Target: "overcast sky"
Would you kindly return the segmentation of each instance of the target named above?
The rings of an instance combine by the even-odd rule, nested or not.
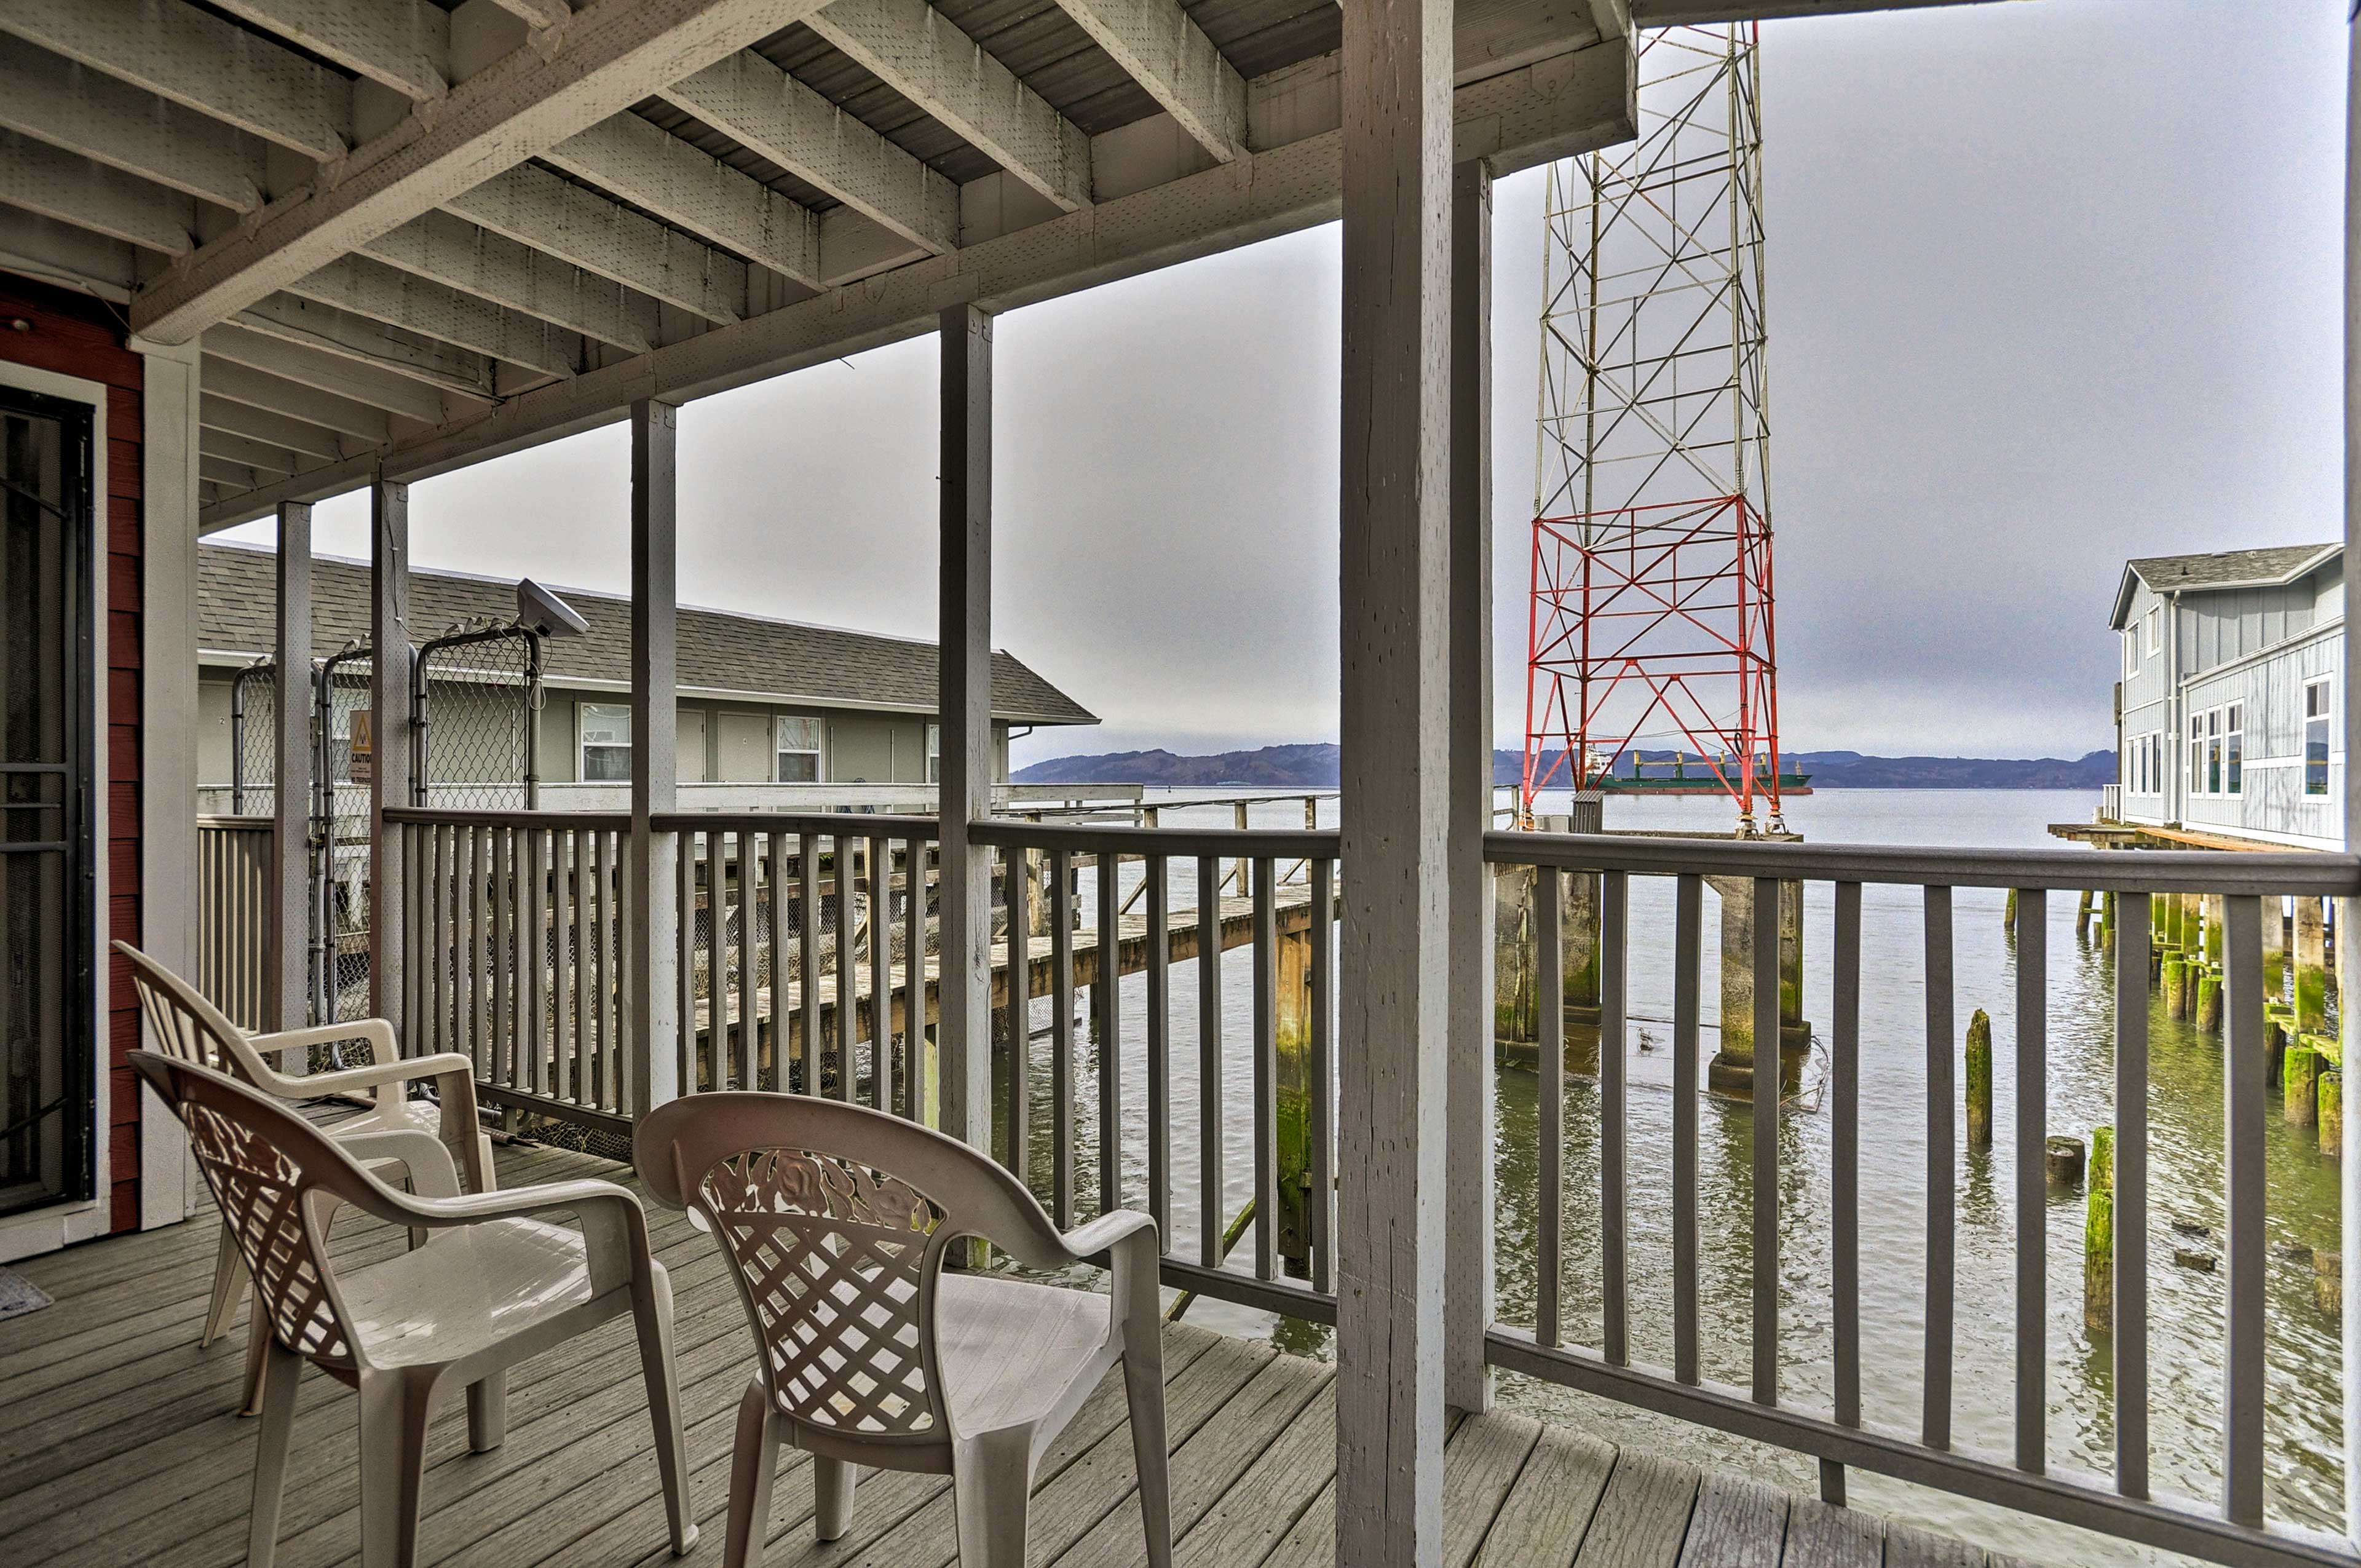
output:
[[[1772,444],[1784,740],[1790,750],[2067,756],[2109,745],[2114,647],[2103,621],[2127,555],[2326,540],[2338,533],[2345,8],[2339,0],[2042,0],[1765,25],[1763,37]],[[1097,732],[1043,732],[1017,758],[1160,745],[1185,751],[1336,738],[1338,234],[1334,225],[1002,316],[998,324],[995,638],[1104,717]],[[932,634],[936,519],[934,346],[927,340],[687,405],[680,419],[683,601],[896,633]],[[615,426],[412,487],[413,556],[418,563],[615,590],[628,587],[626,440]],[[1499,744],[1520,743],[1537,337],[1542,174],[1530,171],[1498,187],[1495,296]],[[366,507],[348,496],[318,510],[318,548],[363,554]]]

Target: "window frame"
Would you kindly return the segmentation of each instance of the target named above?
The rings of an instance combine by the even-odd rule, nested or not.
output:
[[[576,745],[577,780],[585,783],[628,783],[631,776],[631,755],[635,740],[631,705],[577,700],[576,707]],[[621,715],[622,740],[591,740],[591,716],[594,711]],[[594,777],[590,766],[590,754],[594,749],[601,752],[619,751],[622,754],[622,771],[619,776],[601,773]]]
[[[2224,710],[2218,707],[2205,711],[2206,794],[2213,798],[2224,795],[2224,747],[2223,724]]]
[[[828,783],[827,751],[828,727],[824,718],[813,715],[781,713],[774,718],[774,780],[779,783]],[[806,757],[811,758],[811,777],[807,780],[787,778],[786,763],[788,757]],[[787,742],[789,727],[809,725],[812,744],[806,746],[789,746]]]
[[[2323,675],[2306,679],[2303,683],[2304,708],[2302,718],[2303,795],[2308,798],[2326,798],[2330,794],[2334,737],[2334,723],[2333,676]],[[2316,764],[2312,758],[2312,725],[2320,725],[2320,755]],[[2319,691],[2318,711],[2314,712],[2313,693]]]
[[[2203,718],[2202,713],[2192,712],[2189,718],[2189,734],[2187,745],[2187,790],[2191,798],[2202,797],[2204,794],[2204,746]]]
[[[941,725],[929,722],[925,728],[923,766],[925,782],[931,785],[939,785],[941,770],[940,745]]]
[[[2162,646],[2161,620],[2160,607],[2151,606],[2147,613],[2147,656],[2152,658],[2159,655]]]
[[[2243,718],[2244,701],[2226,704],[2222,709],[2222,741],[2224,752],[2224,795],[2232,797],[2243,796]]]

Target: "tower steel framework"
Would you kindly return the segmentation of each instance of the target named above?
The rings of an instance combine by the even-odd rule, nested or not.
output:
[[[1552,166],[1548,173],[1522,803],[1546,787],[1596,788],[1642,748],[1684,752],[1737,805],[1741,834],[1753,832],[1758,809],[1782,828],[1765,389],[1759,79],[1755,27],[1738,24],[1662,28],[1640,41],[1637,140]]]

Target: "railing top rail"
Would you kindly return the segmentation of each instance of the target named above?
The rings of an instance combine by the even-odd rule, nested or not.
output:
[[[275,828],[275,818],[268,816],[214,814],[199,814],[195,818],[198,828],[204,830],[269,832]]]
[[[1103,827],[1053,824],[992,818],[973,822],[970,835],[975,842],[1008,849],[1036,849],[1137,856],[1301,859],[1332,860],[1339,854],[1339,834],[1334,830]]]
[[[403,806],[385,808],[385,820],[401,825],[558,829],[594,828],[629,830],[631,813],[615,811],[596,812],[509,809],[477,809]]]
[[[772,811],[736,813],[693,811],[657,814],[651,818],[656,831],[718,832],[747,831],[856,838],[871,837],[934,839],[939,836],[939,819],[934,816],[849,811],[796,813]]]
[[[2085,849],[1955,849],[1492,831],[1485,836],[1487,861],[1649,875],[1697,874],[1937,886],[2347,897],[2361,894],[2361,856],[2300,851],[2243,852],[2174,850],[2097,852]]]

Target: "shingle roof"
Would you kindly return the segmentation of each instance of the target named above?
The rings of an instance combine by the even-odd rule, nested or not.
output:
[[[2127,566],[2154,590],[2201,589],[2287,582],[2338,547],[2332,544],[2304,544],[2206,554],[2159,556],[2131,560]]]
[[[760,695],[782,702],[839,707],[933,712],[937,702],[937,656],[933,643],[686,607],[678,615],[678,678],[682,687]],[[199,647],[208,652],[257,655],[269,651],[275,638],[275,564],[272,553],[232,545],[207,545],[198,551]],[[544,667],[551,681],[630,682],[630,603],[614,596],[563,588],[560,595],[590,623],[588,636],[551,639],[544,645]],[[411,587],[412,636],[421,641],[460,621],[515,616],[513,583],[412,568]],[[365,564],[318,556],[313,573],[315,648],[324,652],[368,631],[369,576]],[[1011,655],[995,651],[993,666],[994,717],[1016,724],[1094,724],[1096,717]]]

